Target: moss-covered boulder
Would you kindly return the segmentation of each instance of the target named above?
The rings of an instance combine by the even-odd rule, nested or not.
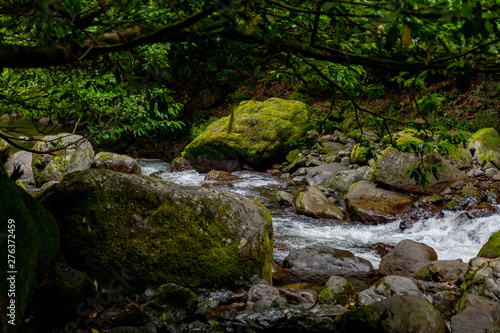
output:
[[[410,209],[414,202],[411,198],[402,194],[378,188],[372,183],[367,181],[361,181],[352,185],[350,190],[345,196],[346,206],[347,210],[355,220],[368,224],[378,224],[391,222],[395,220],[402,214],[406,212]]]
[[[488,240],[482,247],[478,254],[478,257],[489,258],[487,259],[499,258],[500,256],[500,230],[490,236]]]
[[[29,304],[36,292],[40,284],[48,274],[55,270],[55,259],[59,251],[59,232],[57,224],[53,216],[25,191],[12,182],[5,171],[2,163],[0,161],[0,254],[4,264],[0,273],[0,307],[2,311],[0,322],[1,332],[16,332],[16,327],[7,323],[12,318],[5,315],[5,311],[13,298],[9,297],[10,281],[6,279],[15,276],[15,321],[18,327]],[[18,273],[7,273],[12,270]],[[12,312],[9,308],[7,315]],[[8,254],[12,256],[9,261]]]
[[[100,169],[107,169],[112,170],[118,172],[136,174],[141,175],[141,169],[138,162],[130,156],[113,153],[107,152],[100,152],[95,156],[94,161],[96,167]]]
[[[485,128],[478,131],[470,138],[468,146],[469,149],[474,151],[474,159],[482,166],[489,162],[493,163],[497,168],[500,168],[500,137],[497,131],[493,128]]]
[[[11,146],[8,142],[1,138],[0,139],[0,161],[6,161],[9,155],[11,150]]]
[[[53,152],[42,154],[33,154],[32,163],[32,168],[35,180],[38,186],[40,186],[52,180],[60,180],[66,174],[74,171],[78,171],[90,168],[92,163],[93,153],[93,149],[89,141],[79,135],[64,133],[60,133],[62,134],[46,136],[34,146],[34,150],[45,152]]]
[[[372,170],[374,182],[386,186],[392,186],[407,192],[425,194],[438,194],[447,187],[460,187],[464,184],[470,182],[469,178],[449,161],[445,159],[436,153],[428,154],[424,156],[424,165],[429,166],[435,165],[441,163],[444,169],[438,173],[438,179],[432,177],[425,189],[416,184],[414,180],[405,175],[407,169],[417,167],[421,157],[411,153],[402,152],[393,147],[389,147],[384,150],[383,155],[373,167]]]
[[[200,187],[185,187],[150,177],[119,173],[108,170],[90,169],[66,175],[60,183],[53,186],[40,195],[40,202],[56,217],[61,229],[61,247],[69,263],[74,267],[85,271],[92,277],[104,282],[111,278],[111,268],[124,271],[135,278],[133,283],[138,287],[155,286],[168,282],[186,286],[233,286],[248,280],[255,275],[270,281],[273,255],[273,228],[269,211],[256,201],[231,193],[224,193]]]
[[[321,292],[318,298],[319,304],[338,304],[343,305],[347,304],[356,297],[356,293],[354,288],[352,284],[348,282],[345,278],[338,276],[331,276],[327,282],[324,289]]]
[[[185,157],[194,168],[202,172],[207,172],[213,169],[232,172],[240,168],[244,163],[262,168],[264,164],[282,160],[287,155],[289,146],[284,143],[295,138],[301,137],[305,133],[304,126],[307,121],[307,107],[303,102],[272,98],[263,102],[251,101],[242,102],[239,106],[234,109],[234,120],[232,124],[230,134],[228,131],[231,120],[231,116],[224,117],[213,123],[191,143],[185,149]]]
[[[469,149],[465,148],[464,149],[461,145],[456,147],[452,147],[449,151],[449,153],[445,156],[451,163],[453,165],[459,169],[463,169],[470,168],[472,164],[472,155]]]

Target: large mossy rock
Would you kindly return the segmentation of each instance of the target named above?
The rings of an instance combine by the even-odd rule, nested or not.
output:
[[[417,167],[420,159],[416,154],[402,152],[393,147],[389,147],[384,150],[383,155],[373,167],[372,171],[374,182],[385,186],[392,186],[406,192],[434,195],[438,194],[447,187],[460,187],[464,184],[470,182],[469,178],[449,161],[445,159],[436,153],[424,155],[424,165],[429,166],[439,163],[443,165],[444,169],[438,173],[438,179],[432,177],[430,182],[425,189],[416,184],[414,180],[405,175],[406,170],[413,167]]]
[[[255,275],[270,281],[273,256],[273,230],[270,212],[256,201],[231,193],[224,193],[200,187],[185,187],[150,177],[119,173],[108,170],[90,169],[66,175],[61,182],[51,187],[40,196],[40,202],[56,217],[61,229],[61,246],[69,263],[101,281],[107,281],[111,276],[111,268],[124,271],[135,278],[133,283],[138,287],[154,286],[169,282],[188,287],[197,286],[232,286],[248,280]]]
[[[499,147],[500,143],[500,137],[497,131],[493,128],[485,128],[478,131],[470,138],[468,148],[474,151],[474,159],[482,166],[489,162],[493,163],[497,168],[500,168],[500,151]]]
[[[288,152],[288,145],[284,144],[291,139],[300,137],[305,133],[304,126],[307,121],[307,107],[303,102],[271,98],[263,102],[251,101],[244,101],[234,109],[234,119],[230,134],[228,130],[231,116],[224,117],[213,123],[191,143],[185,149],[185,157],[192,166],[201,172],[207,172],[214,169],[231,172],[237,170],[245,163],[254,166],[258,166],[275,161],[280,161],[285,158]]]
[[[422,296],[408,295],[390,297],[379,302],[374,303],[346,313],[341,317],[341,332],[345,333],[360,332],[394,333],[409,332],[442,333],[446,332],[446,325],[444,320],[437,310]]]
[[[389,191],[375,187],[373,183],[366,181],[361,181],[353,185],[345,197],[347,210],[353,218],[367,224],[374,224],[387,223],[395,220],[403,213],[407,211],[412,206],[414,201],[409,197],[396,192]]]
[[[0,272],[0,306],[1,310],[0,322],[1,332],[16,332],[16,327],[6,323],[10,318],[5,316],[5,311],[10,303],[11,298],[7,298],[10,284],[7,278],[12,276],[6,271],[16,271],[15,278],[16,322],[18,326],[29,304],[43,279],[55,269],[55,260],[59,252],[59,231],[56,221],[53,216],[25,191],[12,182],[5,171],[2,163],[0,161],[0,255],[4,263]],[[8,253],[8,242],[11,246],[15,242],[15,252]],[[14,255],[15,262],[8,262],[7,254]],[[8,267],[7,264],[14,264],[14,267]]]
[[[35,180],[38,186],[40,186],[47,182],[54,180],[60,180],[66,174],[75,171],[85,170],[91,167],[94,152],[92,146],[89,141],[79,135],[64,133],[56,135],[45,136],[42,141],[37,142],[33,149],[39,151],[48,152],[54,150],[53,152],[44,154],[33,154],[32,163],[32,167]]]

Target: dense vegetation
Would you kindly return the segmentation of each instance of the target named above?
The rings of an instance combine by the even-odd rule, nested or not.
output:
[[[32,118],[48,116],[82,125],[98,138],[117,139],[125,133],[141,136],[159,135],[162,139],[188,139],[191,127],[191,139],[214,117],[206,110],[236,103],[244,99],[259,97],[258,87],[263,87],[277,95],[290,92],[287,97],[307,100],[312,103],[310,128],[322,132],[340,127],[343,119],[353,127],[374,128],[381,136],[399,126],[410,126],[442,133],[446,126],[469,130],[467,123],[451,120],[445,112],[449,91],[427,87],[438,81],[452,81],[451,86],[465,87],[470,79],[487,81],[486,99],[495,99],[500,93],[494,83],[499,70],[500,4],[489,1],[436,0],[312,1],[240,0],[208,1],[122,1],[52,0],[16,1],[8,0],[0,5],[0,55],[2,90],[0,97],[0,114],[15,114]],[[394,101],[394,90],[401,91],[408,107],[402,108],[395,103],[378,106],[370,102],[385,95]],[[409,149],[437,148],[430,135],[425,145]],[[15,143],[17,135],[4,131],[0,136]]]

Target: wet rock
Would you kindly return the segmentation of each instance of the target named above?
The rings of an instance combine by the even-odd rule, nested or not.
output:
[[[373,168],[374,182],[378,184],[382,184],[386,186],[393,186],[406,192],[425,194],[438,194],[447,187],[455,188],[463,186],[463,184],[470,182],[470,179],[461,171],[437,153],[429,154],[424,157],[424,164],[428,166],[440,163],[444,166],[444,170],[438,173],[438,179],[432,178],[425,190],[416,184],[414,180],[405,176],[405,172],[408,168],[417,166],[421,159],[414,154],[402,152],[392,147],[389,147],[383,152],[383,156],[379,159],[377,164]]]
[[[278,289],[269,285],[265,284],[259,284],[251,287],[248,293],[247,308],[252,308],[257,301],[264,300],[268,300],[270,305],[274,299],[281,295]]]
[[[223,117],[211,124],[192,142],[185,149],[185,158],[191,165],[200,172],[207,172],[213,169],[231,172],[241,168],[243,163],[255,166],[269,164],[285,157],[289,150],[288,141],[303,136],[305,132],[304,126],[308,118],[308,108],[303,102],[271,98],[261,102],[252,100],[243,102],[234,109],[234,119],[231,133],[228,133],[228,126],[229,116]]]
[[[461,302],[461,307],[458,314],[452,317],[451,318],[451,328],[453,333],[487,332],[497,332],[500,327],[500,303],[473,294],[469,294],[464,297]]]
[[[217,191],[200,187],[185,187],[150,177],[119,173],[108,170],[88,169],[84,171],[67,175],[60,183],[53,186],[39,196],[40,201],[58,221],[61,229],[61,241],[64,254],[71,265],[85,271],[99,281],[109,281],[113,276],[110,266],[118,270],[124,267],[134,280],[129,282],[137,288],[158,285],[166,281],[185,286],[230,286],[238,281],[247,281],[255,275],[271,282],[271,275],[273,234],[271,217],[268,210],[256,201],[233,193]]]
[[[461,210],[465,210],[469,208],[480,204],[483,200],[483,196],[476,187],[469,186],[465,186],[461,191],[461,196],[452,200],[447,204],[447,208],[456,211]]]
[[[413,280],[409,278],[400,276],[391,275],[383,278],[376,283],[371,287],[359,293],[357,303],[361,306],[368,305],[396,295],[409,295],[422,296],[418,288]]]
[[[337,304],[344,305],[350,303],[350,301],[354,299],[356,295],[354,288],[345,278],[338,276],[333,276],[328,279],[324,289],[321,292],[318,300],[320,304]]]
[[[435,219],[439,219],[444,217],[444,213],[439,209],[432,204],[428,203],[425,207],[420,207],[404,215],[401,220],[399,227],[402,231],[412,227],[416,222],[433,218]]]
[[[184,157],[177,157],[173,159],[171,163],[171,169],[173,172],[177,172],[191,170],[192,168]]]
[[[313,186],[320,185],[328,185],[329,182],[334,175],[338,172],[349,169],[345,165],[338,163],[332,163],[326,164],[321,166],[315,167],[308,172],[306,176],[306,179],[309,184]]]
[[[326,246],[316,245],[312,245],[305,248],[290,253],[285,259],[283,263],[283,268],[288,268],[292,280],[308,282],[317,285],[324,285],[331,276],[361,276],[369,273],[373,268],[371,264],[368,260],[354,256],[351,252],[337,249]]]
[[[395,246],[393,245],[388,244],[380,242],[373,245],[372,248],[380,257],[382,257],[389,253]]]
[[[379,268],[379,273],[383,275],[396,275],[400,276],[411,277],[422,267],[438,259],[435,251],[430,247],[422,243],[420,243],[410,240],[403,240],[396,245],[394,249],[382,258]]]
[[[497,205],[500,204],[500,191],[497,187],[493,188],[487,193],[487,202],[493,205]]]
[[[42,141],[37,142],[32,149],[45,152],[54,150],[53,144],[56,144],[55,149],[66,147],[68,148],[57,150],[50,154],[33,154],[32,163],[32,169],[36,183],[40,186],[49,181],[54,180],[60,180],[66,174],[73,172],[87,169],[91,167],[94,151],[89,141],[81,136],[67,133],[60,133],[62,134],[45,136]]]
[[[390,333],[413,332],[446,333],[446,325],[441,315],[437,311],[424,297],[411,295],[402,295],[400,296],[393,296],[383,300],[343,314],[341,320],[341,332],[371,332]]]
[[[489,259],[499,258],[500,256],[500,231],[498,231],[490,236],[487,242],[483,245],[478,254],[478,257],[481,257]]]
[[[205,175],[204,180],[230,180],[239,179],[241,178],[226,171],[212,170]]]
[[[347,193],[350,189],[352,185],[358,182],[366,179],[364,174],[371,169],[367,166],[353,170],[349,170],[341,171],[334,175],[329,182],[329,187],[334,191],[340,193]]]
[[[295,198],[291,193],[284,191],[280,191],[276,193],[276,199],[281,206],[290,207],[294,207],[295,205]]]
[[[424,266],[417,271],[413,276],[415,279],[427,281],[442,282],[449,282],[454,283],[460,278],[464,275],[467,269],[467,263],[464,263],[460,258],[455,260],[444,260],[434,261]]]
[[[307,192],[301,192],[297,197],[295,203],[295,208],[297,213],[317,218],[321,218],[344,219],[345,217],[344,213],[336,206],[328,201],[326,197],[321,191],[314,187],[310,187]]]
[[[118,172],[135,174],[141,175],[141,169],[137,161],[129,156],[106,152],[100,152],[95,156],[94,161],[96,167],[100,169],[107,169],[112,170]]]
[[[279,288],[279,294],[287,300],[288,304],[296,306],[302,309],[309,309],[313,308],[316,304],[318,300],[318,296],[316,292],[312,290],[301,289],[289,288]]]
[[[471,219],[475,219],[478,218],[491,216],[498,213],[499,210],[500,209],[488,203],[482,203],[480,204],[472,207],[467,211],[466,216]]]
[[[366,224],[375,224],[391,222],[395,220],[403,213],[410,209],[413,203],[412,199],[404,195],[398,193],[377,188],[373,183],[366,181],[360,181],[352,186],[350,190],[345,197],[347,210],[354,218]]]

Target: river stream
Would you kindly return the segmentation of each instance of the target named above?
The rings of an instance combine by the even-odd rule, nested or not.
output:
[[[471,220],[465,217],[460,217],[461,212],[444,211],[444,218],[435,218],[419,221],[410,228],[403,231],[399,229],[400,221],[382,225],[371,226],[350,222],[337,222],[330,220],[320,220],[299,215],[289,208],[282,209],[273,199],[275,193],[281,190],[291,190],[294,185],[288,180],[284,180],[271,174],[248,171],[243,171],[232,173],[242,178],[221,185],[208,181],[204,181],[204,174],[200,174],[195,171],[171,172],[169,164],[157,159],[141,159],[140,163],[144,176],[160,170],[165,171],[161,176],[164,180],[187,186],[200,186],[206,183],[217,190],[234,192],[249,197],[255,197],[269,209],[273,217],[275,244],[274,255],[277,260],[282,260],[292,251],[313,244],[320,244],[350,251],[360,257],[367,259],[377,268],[380,262],[380,258],[369,246],[379,242],[395,245],[401,240],[408,239],[424,243],[433,248],[437,252],[439,260],[461,259],[465,262],[476,256],[483,244],[488,240],[489,236],[500,229],[500,215]]]

